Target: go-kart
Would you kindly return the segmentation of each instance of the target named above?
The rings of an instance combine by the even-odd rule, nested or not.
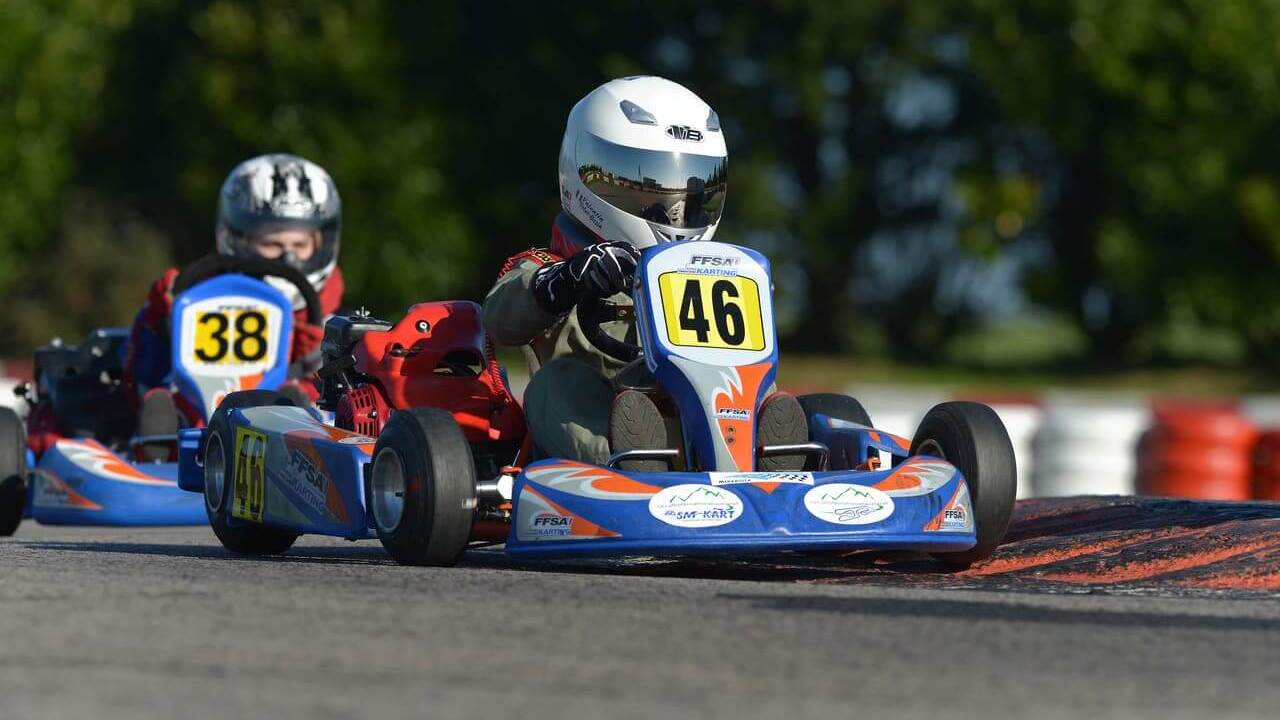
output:
[[[423,442],[402,419],[422,416],[446,430],[453,455],[432,471],[467,492],[456,501],[472,503],[455,534],[484,533],[484,522],[474,523],[475,477],[498,477],[520,452],[525,435],[524,417],[482,331],[479,305],[463,301],[418,303],[395,325],[363,313],[329,318],[323,340],[319,407],[334,413],[334,424],[326,424],[278,393],[256,391],[232,393],[223,400],[205,429],[182,430],[179,486],[203,494],[208,520],[224,547],[239,553],[261,554],[285,551],[302,531],[356,539],[373,538],[365,477],[376,442],[390,438],[413,447]],[[406,561],[441,561],[418,544],[405,545]],[[491,523],[487,535],[501,537],[507,526]],[[439,497],[431,502],[452,503],[451,498]]]
[[[972,403],[944,403],[930,411],[911,440],[875,430],[857,400],[833,394],[800,397],[809,442],[757,446],[756,417],[778,367],[769,262],[753,250],[716,242],[682,242],[645,249],[632,292],[640,345],[629,345],[607,335],[599,326],[633,310],[588,297],[574,310],[593,345],[621,360],[644,364],[654,381],[640,390],[650,394],[678,417],[678,440],[669,447],[618,449],[603,466],[562,458],[540,458],[527,442],[510,467],[500,468],[477,452],[478,425],[443,407],[416,407],[408,396],[391,409],[375,402],[343,431],[326,428],[300,410],[271,399],[230,396],[204,431],[188,431],[182,445],[182,485],[204,491],[210,521],[229,550],[244,552],[283,552],[299,533],[312,532],[356,539],[376,535],[395,560],[411,564],[453,564],[473,540],[505,541],[506,552],[518,557],[663,555],[876,549],[915,550],[961,565],[988,557],[1006,532],[1016,490],[1013,450],[1003,426],[991,408]],[[759,470],[762,460],[788,457],[795,470]],[[669,469],[644,473],[621,468],[635,462],[662,462]],[[374,357],[413,352],[417,345],[401,344]],[[516,437],[490,427],[491,437],[512,441]],[[367,358],[355,361],[367,375],[372,365]]]
[[[294,310],[285,295],[262,279],[277,276],[297,287],[305,300],[308,320],[318,325],[324,321],[317,292],[300,272],[264,260],[210,256],[188,266],[175,278],[171,326],[171,391],[153,389],[139,405],[125,395],[130,390],[123,380],[124,355],[130,332],[126,328],[97,329],[78,347],[56,342],[35,351],[35,385],[19,388],[30,409],[26,428],[12,410],[0,408],[0,535],[12,535],[25,515],[44,524],[105,525],[180,525],[205,523],[202,502],[177,488],[177,431],[180,425],[203,425],[208,413],[229,393],[246,388],[276,388],[288,381]]]

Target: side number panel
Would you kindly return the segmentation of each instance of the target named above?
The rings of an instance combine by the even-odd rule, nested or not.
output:
[[[236,433],[235,463],[231,513],[233,517],[257,523],[261,523],[265,497],[265,458],[267,442],[266,435],[238,426]]]

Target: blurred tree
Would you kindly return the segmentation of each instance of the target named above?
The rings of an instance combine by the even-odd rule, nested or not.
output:
[[[1069,311],[1089,336],[1093,356],[1113,361],[1129,359],[1140,332],[1161,329],[1176,315],[1231,327],[1244,334],[1256,359],[1280,357],[1280,287],[1268,279],[1280,258],[1280,216],[1276,173],[1280,147],[1280,46],[1274,41],[1280,25],[1280,5],[1264,0],[1136,0],[1119,4],[1092,0],[976,1],[951,7],[950,25],[967,38],[974,67],[1013,120],[1044,132],[1058,157],[1040,168],[1041,177],[1057,184],[1061,191],[1041,196],[1038,226],[1051,242],[1053,261],[1030,287],[1037,299]]]
[[[1280,255],[1280,62],[1280,5],[1260,0],[1107,3],[1099,0],[934,3],[674,2],[667,0],[587,6],[567,2],[433,5],[353,0],[289,5],[250,0],[0,1],[0,127],[0,293],[18,312],[0,319],[0,353],[29,347],[47,333],[129,320],[150,276],[170,258],[186,262],[210,250],[217,184],[239,159],[275,149],[302,153],[330,169],[346,207],[343,259],[351,301],[391,315],[418,298],[483,295],[503,257],[545,240],[558,205],[555,164],[565,117],[573,102],[610,77],[651,71],[685,83],[718,108],[731,149],[730,191],[721,239],[757,246],[774,258],[784,341],[788,350],[887,352],[904,359],[930,359],[984,316],[1023,309],[1021,287],[1042,307],[1065,311],[1086,331],[1094,358],[1131,361],[1167,328],[1211,327],[1244,337],[1255,361],[1280,355],[1280,289],[1268,277]]]

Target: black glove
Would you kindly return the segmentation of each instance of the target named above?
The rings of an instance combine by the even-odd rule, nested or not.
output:
[[[569,311],[584,296],[594,294],[607,297],[630,288],[640,255],[629,242],[605,242],[586,247],[568,259],[547,265],[538,270],[533,279],[533,292],[538,303],[548,312],[558,315]]]

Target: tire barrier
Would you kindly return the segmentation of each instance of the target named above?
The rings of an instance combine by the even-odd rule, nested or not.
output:
[[[1045,402],[1042,422],[1032,444],[1035,465],[1032,477],[1032,489],[1035,496],[1133,495],[1136,465],[1135,448],[1141,433],[1148,427],[1150,414],[1145,404],[1091,403],[1085,404],[1060,396],[1052,396]]]
[[[1249,500],[1253,495],[1253,451],[1258,438],[1257,427],[1232,407],[1171,403],[1160,403],[1152,411],[1152,426],[1143,436],[1138,449],[1139,464],[1137,490],[1142,495],[1225,500]]]
[[[1272,430],[1261,434],[1253,452],[1253,497],[1257,500],[1280,501],[1280,430]]]

